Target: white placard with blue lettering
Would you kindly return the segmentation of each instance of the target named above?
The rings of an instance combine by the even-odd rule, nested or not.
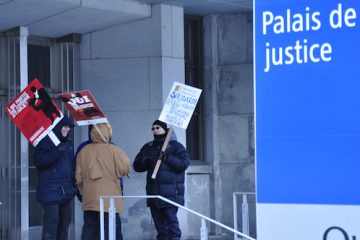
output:
[[[257,202],[257,240],[360,240],[360,60],[360,1],[356,0],[323,1],[315,0],[255,0],[254,8],[255,28],[254,44],[255,48],[255,123]]]
[[[176,82],[174,82],[160,115],[159,120],[163,121],[167,123],[172,126],[180,127],[181,128],[186,129],[188,125],[197,104],[202,90],[197,88]]]

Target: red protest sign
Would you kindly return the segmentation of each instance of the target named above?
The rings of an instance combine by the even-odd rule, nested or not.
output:
[[[38,80],[34,79],[19,95],[6,106],[6,111],[10,118],[12,120],[29,142],[35,146],[49,133],[58,122],[62,119],[63,115],[59,109]]]
[[[107,119],[96,102],[90,91],[86,90],[78,91],[67,93],[58,94],[69,111],[72,117],[76,122],[80,126],[102,123],[108,123]]]

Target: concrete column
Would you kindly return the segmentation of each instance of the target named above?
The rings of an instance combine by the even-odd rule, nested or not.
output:
[[[138,21],[131,22],[88,34],[82,36],[81,55],[81,88],[91,91],[113,127],[113,142],[125,150],[132,162],[142,146],[153,139],[150,129],[152,122],[158,118],[174,80],[183,84],[185,80],[184,69],[183,10],[181,7],[161,5],[152,5],[152,17]],[[140,240],[147,239],[155,239],[156,232],[145,199],[127,199],[121,218],[123,223],[124,239]],[[146,174],[132,172],[129,179],[124,177],[124,191],[126,195],[145,195]],[[179,221],[184,234],[188,233],[185,215],[179,210]],[[178,140],[186,146],[185,130],[175,129]],[[87,130],[83,127],[82,134],[83,141],[87,138]]]
[[[162,98],[162,107],[174,82],[185,83],[185,77],[184,46],[184,17],[183,8],[163,5],[156,5],[161,8],[161,42],[162,56],[161,60]],[[183,234],[182,238],[186,238],[188,233],[188,213],[183,210],[179,210],[178,215],[181,230]],[[175,131],[179,142],[186,146],[186,131],[176,127]],[[187,197],[187,193],[185,193],[185,198]],[[184,189],[188,189],[186,185]]]
[[[218,16],[210,16],[205,19],[205,74],[206,74],[205,83],[207,91],[204,92],[205,105],[206,147],[206,158],[209,163],[211,163],[213,170],[211,181],[211,195],[213,200],[211,203],[211,214],[214,219],[221,222],[222,218],[222,198],[220,197],[222,194],[222,190],[220,170],[219,135],[219,117],[218,100],[219,78],[218,55],[218,24],[217,26]],[[221,229],[218,227],[213,227],[210,231],[216,234],[220,233]]]
[[[207,16],[204,20],[204,47],[205,51],[204,64],[204,76],[205,122],[205,150],[206,160],[212,165],[213,169],[211,194],[212,218],[232,227],[233,209],[224,206],[231,206],[232,193],[238,191],[254,191],[255,178],[254,174],[253,149],[253,91],[252,60],[252,23],[250,14],[227,14],[229,15]],[[215,227],[212,232],[218,234],[223,231]]]
[[[29,188],[29,158],[28,142],[26,138],[21,134],[20,140],[21,158],[21,239],[25,240],[29,239],[29,194],[28,196]],[[29,35],[28,28],[26,27],[20,27],[19,43],[20,51],[20,92],[28,85],[28,64],[27,43],[28,45],[27,39]]]

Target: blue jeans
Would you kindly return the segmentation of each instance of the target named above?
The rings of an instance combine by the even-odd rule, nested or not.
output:
[[[69,226],[71,222],[72,209],[71,206],[72,201],[67,201],[69,202],[58,204],[44,204],[43,207],[44,208],[43,223],[42,240],[67,240]]]
[[[181,229],[180,231],[177,215],[178,208],[176,207],[168,207],[166,208],[150,208],[153,220],[154,220],[155,226],[158,234],[157,236],[157,240],[180,240],[181,236]]]
[[[94,211],[84,211],[84,218],[83,216],[84,222],[81,238],[83,240],[96,240],[100,239],[100,212]],[[118,212],[116,215],[116,240],[123,240],[121,229],[121,222]],[[104,216],[105,240],[109,239],[108,234],[108,213],[105,213]]]

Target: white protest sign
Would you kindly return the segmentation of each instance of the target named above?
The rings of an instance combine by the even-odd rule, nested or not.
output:
[[[162,151],[158,160],[156,164],[151,178],[155,179],[161,164],[161,155],[166,149],[174,126],[186,129],[188,125],[199,99],[202,90],[197,88],[176,82],[174,82],[160,115],[159,120],[167,123],[171,126],[167,134],[166,138],[162,147]]]
[[[163,108],[161,113],[159,119],[160,120],[169,124],[170,125],[185,129],[186,129],[188,125],[199,99],[202,90],[197,88],[176,82],[174,82]]]

